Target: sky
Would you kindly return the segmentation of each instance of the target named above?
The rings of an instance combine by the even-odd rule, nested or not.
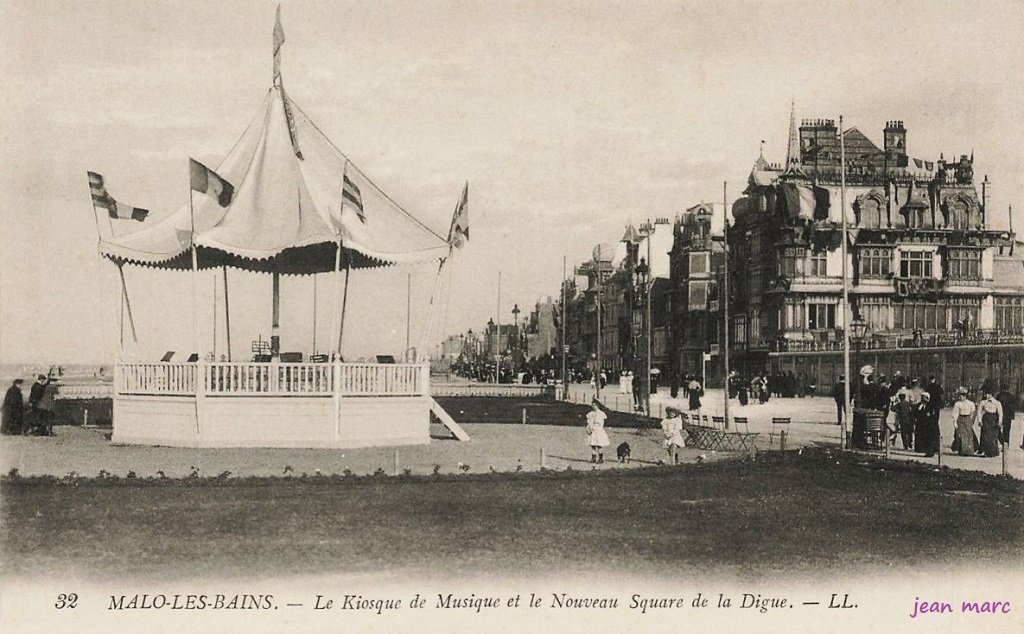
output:
[[[1024,47],[1024,2],[665,2],[547,1],[323,2],[284,0],[282,73],[289,95],[354,162],[405,208],[443,235],[464,182],[469,181],[471,238],[440,276],[448,292],[435,299],[431,332],[425,333],[436,265],[353,273],[343,350],[347,358],[402,351],[406,336],[406,288],[411,283],[411,343],[480,328],[499,311],[497,280],[501,271],[500,320],[509,323],[513,303],[525,308],[558,291],[564,255],[571,266],[588,258],[595,243],[618,241],[627,222],[676,215],[701,201],[721,201],[724,181],[731,201],[739,196],[763,140],[768,161],[784,160],[791,102],[798,118],[839,118],[879,144],[886,120],[905,121],[910,155],[931,160],[975,152],[975,174],[990,176],[990,225],[1006,229],[1008,205],[1014,205],[1018,231],[1024,226]],[[101,172],[116,199],[153,210],[150,222],[169,214],[188,199],[187,157],[215,164],[228,152],[255,113],[272,79],[271,37],[276,1],[75,2],[6,0],[0,4],[0,211],[0,363],[111,362],[119,352],[120,283],[114,266],[97,258],[96,231],[85,171]],[[197,311],[193,311],[191,274],[127,267],[126,280],[139,340],[129,351],[145,359],[192,348],[194,313],[209,348],[215,328],[223,351],[223,307],[214,301],[214,272],[199,275]],[[233,354],[244,359],[253,338],[270,336],[270,276],[229,272]],[[282,349],[309,351],[313,348],[313,278],[286,278],[282,285]],[[317,279],[317,347],[328,348],[332,279]]]

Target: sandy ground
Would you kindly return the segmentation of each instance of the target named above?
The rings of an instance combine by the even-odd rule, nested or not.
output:
[[[201,449],[112,445],[105,439],[110,430],[58,427],[56,437],[29,437],[5,436],[0,439],[0,472],[7,474],[14,467],[22,475],[66,475],[72,472],[82,476],[95,476],[102,470],[121,477],[133,470],[139,477],[156,476],[160,470],[168,477],[188,476],[195,467],[201,476],[215,476],[229,470],[232,476],[267,476],[288,475],[341,474],[347,469],[356,474],[370,474],[382,467],[389,475],[394,471],[395,448],[333,449]],[[438,425],[431,429],[435,436],[429,445],[400,447],[398,451],[399,473],[408,468],[415,474],[430,474],[438,464],[443,474],[461,472],[460,463],[468,466],[471,473],[498,471],[539,470],[542,448],[546,467],[554,469],[590,469],[631,468],[655,464],[667,454],[662,448],[660,431],[640,436],[633,430],[608,429],[611,444],[601,465],[590,464],[590,449],[585,443],[583,430],[570,427],[496,424],[465,424],[472,441],[462,442],[441,437],[446,431]],[[729,454],[686,449],[679,454],[682,462],[696,462],[702,454],[709,460],[722,458]],[[627,464],[617,463],[614,448],[623,441],[630,442],[633,460]]]
[[[114,446],[106,440],[109,430],[58,427],[56,438],[0,437],[0,472],[7,473],[15,467],[21,475],[96,475],[102,470],[122,477],[132,470],[141,477],[158,475],[161,470],[168,477],[187,476],[195,470],[203,477],[229,472],[234,476],[262,476],[342,473],[347,469],[356,474],[369,474],[381,469],[390,474],[395,471],[395,448],[345,449],[188,449],[164,447]],[[433,426],[431,444],[398,448],[398,472],[411,469],[413,474],[429,474],[438,464],[442,473],[460,472],[465,464],[471,472],[535,470],[541,467],[541,450],[545,455],[545,466],[554,469],[604,469],[652,465],[667,457],[657,429],[638,436],[634,430],[609,429],[610,442],[603,465],[592,465],[582,428],[536,425],[466,424],[472,440],[464,443],[448,439],[442,426]],[[761,451],[779,449],[778,429],[773,430],[772,417],[791,417],[786,447],[839,446],[840,428],[835,422],[835,407],[830,398],[772,399],[768,404],[730,405],[730,416],[747,416],[750,432],[758,432],[757,448]],[[997,474],[1003,471],[1003,458],[962,457],[951,454],[946,439],[942,465]],[[1024,480],[1024,452],[1020,448],[1024,434],[1024,416],[1018,415],[1006,456],[1007,474]],[[631,410],[631,400],[613,385],[603,391],[602,400],[613,409]],[[680,461],[714,460],[737,455],[689,448],[681,451]],[[723,408],[721,391],[710,390],[703,400],[703,414],[719,415]],[[655,416],[672,403],[687,409],[682,399],[671,399],[665,389],[651,399]],[[631,443],[633,462],[624,466],[615,461],[615,446],[624,441]],[[572,385],[569,400],[586,403],[593,396],[589,385]],[[894,449],[891,458],[938,464],[938,459]],[[939,421],[945,438],[951,438],[953,425],[947,408]]]

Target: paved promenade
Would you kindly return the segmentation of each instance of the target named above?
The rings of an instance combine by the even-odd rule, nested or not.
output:
[[[792,420],[787,440],[788,448],[826,445],[838,447],[840,443],[840,427],[836,421],[836,409],[833,399],[826,397],[808,397],[804,398],[771,398],[767,404],[750,403],[742,407],[736,399],[730,400],[729,417],[746,417],[749,422],[749,429],[762,435],[757,444],[759,449],[768,449],[767,437],[772,432],[772,417],[788,417]],[[940,428],[943,435],[942,464],[953,468],[973,470],[994,474],[1002,473],[1002,457],[960,457],[949,450],[954,426],[951,416],[951,409],[945,408],[940,415]],[[1008,474],[1024,480],[1024,451],[1020,448],[1024,439],[1024,415],[1018,413],[1013,426],[1006,456]],[[671,399],[668,388],[663,388],[651,397],[651,408],[654,416],[661,418],[667,406],[674,406],[685,412],[689,412],[688,401],[682,398]],[[618,384],[611,384],[601,390],[601,400],[607,406],[618,411],[632,411],[632,396],[620,393]],[[719,389],[708,389],[702,400],[702,415],[722,415],[724,411],[723,391]],[[570,401],[586,403],[594,396],[594,389],[588,384],[571,384],[569,394]],[[920,461],[938,465],[938,457],[927,459],[922,455],[897,449],[891,452],[892,459]]]

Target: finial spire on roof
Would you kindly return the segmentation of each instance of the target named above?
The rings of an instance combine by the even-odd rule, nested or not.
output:
[[[800,150],[798,132],[796,124],[795,111],[795,98],[791,102],[791,111],[787,149],[786,166],[787,170],[792,165],[800,163]]]

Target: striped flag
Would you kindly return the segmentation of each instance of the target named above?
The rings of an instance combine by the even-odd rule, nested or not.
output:
[[[449,244],[457,248],[461,248],[469,239],[468,212],[468,181],[464,187],[460,200],[456,207],[454,212],[448,240]]]
[[[202,164],[190,158],[190,175],[191,189],[208,195],[215,199],[221,207],[227,207],[231,202],[234,192],[233,185]]]
[[[343,174],[343,179],[342,206],[347,202],[350,206],[354,208],[361,222],[366,222],[360,190],[348,176],[347,174]]]
[[[276,84],[280,77],[280,50],[285,40],[285,36],[281,22],[280,5],[277,7],[276,20],[273,32],[273,79],[272,83]]]
[[[87,173],[93,202],[96,209],[105,210],[111,219],[130,219],[143,222],[149,213],[148,210],[116,202],[111,195],[107,192],[102,175],[91,171]]]

